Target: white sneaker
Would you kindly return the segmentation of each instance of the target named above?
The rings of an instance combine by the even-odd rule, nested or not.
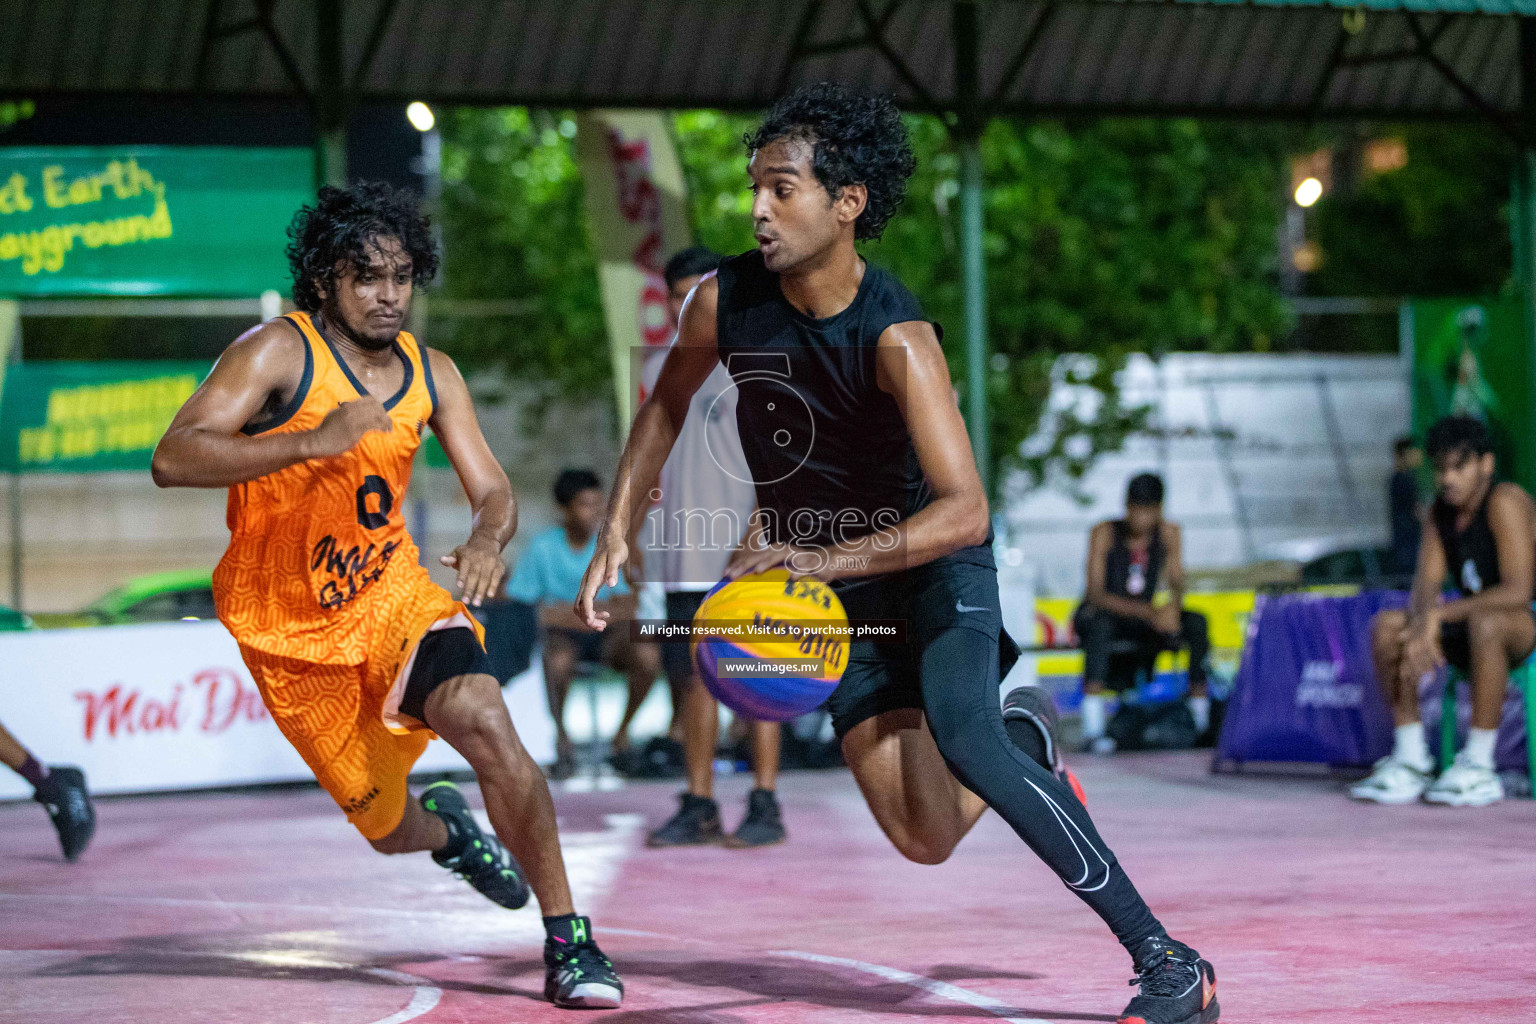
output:
[[[1350,788],[1349,794],[1352,799],[1392,805],[1408,804],[1418,801],[1430,785],[1429,774],[1389,755],[1377,762],[1371,775]]]
[[[1471,763],[1463,753],[1457,756],[1452,765],[1425,791],[1424,798],[1427,802],[1450,806],[1477,807],[1485,806],[1501,801],[1504,795],[1502,783],[1497,773],[1492,769]]]

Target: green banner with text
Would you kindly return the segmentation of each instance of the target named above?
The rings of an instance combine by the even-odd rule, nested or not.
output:
[[[301,148],[158,147],[100,147],[0,148],[0,296],[165,295],[206,296],[255,296],[268,289],[286,289],[290,280],[284,252],[287,226],[300,205],[313,200],[313,153]]]
[[[190,396],[211,369],[211,363],[170,361],[54,362],[24,363],[10,367],[0,401],[0,470],[27,473],[71,473],[117,471],[148,471],[154,448],[183,402]]]

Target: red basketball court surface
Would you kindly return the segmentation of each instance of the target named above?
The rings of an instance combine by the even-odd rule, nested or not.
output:
[[[555,793],[577,900],[628,984],[625,1008],[600,1014],[557,1010],[541,1001],[541,927],[536,909],[501,911],[420,855],[388,858],[372,853],[320,791],[307,789],[101,800],[97,841],[77,865],[63,863],[41,809],[31,804],[0,805],[0,1023],[372,1024],[569,1021],[585,1017],[632,1024],[766,1024],[776,1022],[1112,1021],[1130,994],[1128,961],[1105,929],[994,816],[986,817],[945,866],[907,864],[885,843],[846,772],[788,774],[780,785],[791,842],[768,850],[646,850],[643,832],[673,809],[675,783],[635,784],[611,790]],[[1536,803],[1522,799],[1483,811],[1353,806],[1325,780],[1209,776],[1203,754],[1076,761],[1100,828],[1171,932],[1197,945],[1218,967],[1224,1021],[1528,1022],[1536,1018]],[[729,829],[738,818],[748,782],[737,776],[718,787]]]

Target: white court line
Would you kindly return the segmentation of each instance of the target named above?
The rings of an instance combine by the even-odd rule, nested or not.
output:
[[[442,990],[428,983],[427,979],[420,978],[406,973],[382,968],[369,968],[366,973],[383,979],[416,986],[409,1002],[402,1010],[373,1022],[371,1024],[401,1024],[422,1016],[436,1007],[442,997]]]
[[[1005,1020],[1009,1024],[1049,1024],[1049,1022],[1036,1018],[1009,1016],[1013,1008],[980,994],[947,982],[939,981],[898,969],[851,959],[795,951],[781,950],[772,952],[773,955],[850,968],[879,977],[909,985],[943,999],[979,1008]]]
[[[406,973],[385,968],[363,968],[363,973],[400,985],[413,987],[412,997],[405,1008],[369,1024],[402,1024],[420,1017],[429,1012],[437,1006],[442,996],[442,990],[431,984],[430,980]],[[91,955],[87,951],[52,948],[35,950],[0,950],[0,958],[29,954],[72,955],[78,956]],[[341,969],[345,969],[352,965],[330,961],[326,966]],[[238,960],[250,959],[245,957],[229,957]],[[184,955],[198,955],[191,952]]]
[[[184,908],[205,907],[252,911],[289,911],[335,915],[340,912],[352,915],[435,919],[440,918],[455,919],[472,912],[458,908],[447,910],[423,910],[381,907],[351,906],[344,907],[290,903],[145,896],[91,895],[60,893],[46,893],[24,894],[0,893],[0,903],[49,903],[66,902],[100,904],[121,904]]]

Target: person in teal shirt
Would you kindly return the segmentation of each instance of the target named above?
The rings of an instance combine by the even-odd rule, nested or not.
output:
[[[567,468],[558,475],[552,490],[563,521],[534,536],[519,560],[506,588],[509,599],[538,607],[543,647],[543,668],[550,709],[556,726],[556,761],[550,768],[551,778],[569,778],[575,771],[574,747],[566,731],[563,709],[580,663],[602,663],[626,675],[629,690],[626,709],[611,746],[613,762],[622,765],[628,758],[630,724],[659,672],[660,660],[656,644],[632,642],[626,620],[634,616],[635,600],[623,577],[615,587],[599,590],[598,603],[611,613],[613,627],[601,633],[588,629],[572,610],[583,575],[595,552],[596,532],[607,500],[599,479],[592,470]]]

